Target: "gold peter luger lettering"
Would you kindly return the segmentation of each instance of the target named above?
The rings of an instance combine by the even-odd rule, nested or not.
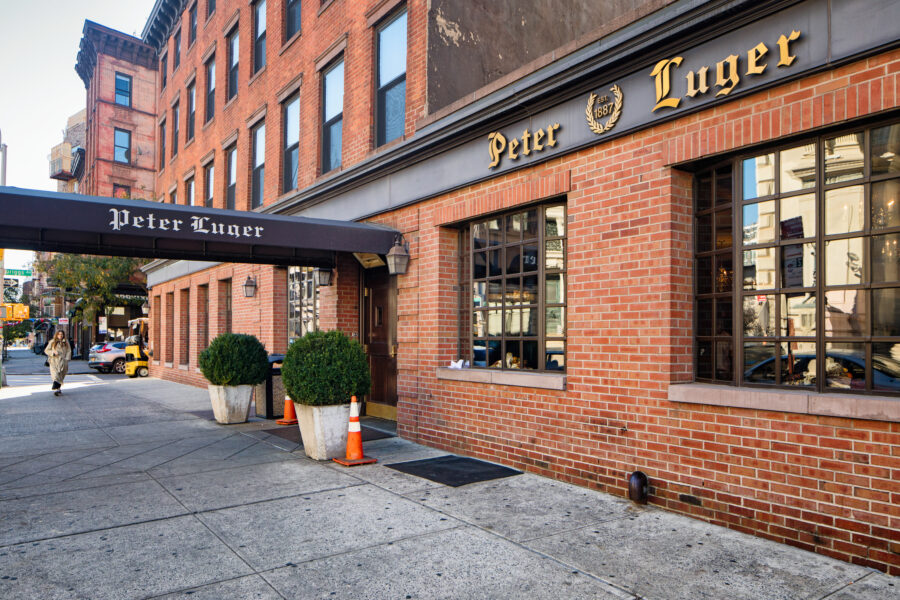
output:
[[[499,167],[505,151],[509,160],[517,160],[521,155],[528,156],[533,152],[539,152],[548,147],[555,147],[557,143],[556,133],[560,128],[560,124],[556,123],[544,129],[540,129],[533,133],[526,129],[520,138],[513,138],[509,140],[500,132],[493,132],[488,135],[490,159],[489,168]]]
[[[664,108],[678,108],[682,98],[670,97],[672,89],[672,70],[682,64],[683,57],[678,56],[659,61],[650,72],[650,76],[655,80],[656,104],[652,111]],[[716,97],[729,95],[740,84],[739,57],[733,54],[716,63]],[[708,65],[688,72],[686,76],[687,84],[686,96],[692,98],[708,93],[710,89],[708,82]],[[747,63],[746,76],[762,75],[768,66],[765,60],[769,48],[762,42],[747,51]],[[779,60],[776,67],[787,67],[792,65],[797,57],[791,54],[790,44],[800,38],[802,32],[795,30],[786,36],[782,34],[777,41]]]

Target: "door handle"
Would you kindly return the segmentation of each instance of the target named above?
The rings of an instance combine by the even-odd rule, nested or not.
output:
[[[392,344],[390,348],[390,357],[392,358],[396,358],[397,352],[397,346],[396,344]]]

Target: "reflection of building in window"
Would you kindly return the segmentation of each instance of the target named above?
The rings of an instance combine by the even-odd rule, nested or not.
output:
[[[318,328],[318,296],[313,274],[314,270],[310,267],[289,267],[288,272],[288,335],[289,343]]]

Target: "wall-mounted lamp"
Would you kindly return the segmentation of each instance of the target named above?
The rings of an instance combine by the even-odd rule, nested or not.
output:
[[[315,285],[320,287],[332,285],[333,274],[333,270],[329,268],[314,268],[313,274]]]
[[[149,314],[149,305],[146,301],[141,307],[142,314],[145,315],[145,316]]]
[[[395,236],[394,244],[388,253],[386,258],[389,274],[394,275],[401,275],[406,273],[410,257],[407,246],[404,242],[402,234]]]
[[[244,295],[245,298],[254,298],[257,288],[257,283],[252,277],[248,275],[247,279],[243,285]]]

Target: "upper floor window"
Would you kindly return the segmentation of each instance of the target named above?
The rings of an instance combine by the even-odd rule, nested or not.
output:
[[[251,209],[259,207],[263,205],[264,191],[265,153],[265,123],[263,122],[255,127],[252,131],[252,169],[251,192]]]
[[[300,0],[287,0],[285,7],[285,40],[289,40],[301,30],[301,4]]]
[[[208,60],[205,66],[206,76],[205,114],[205,122],[209,122],[213,117],[215,113],[215,74],[216,68],[214,56]]]
[[[208,18],[215,12],[216,8],[216,0],[207,0],[207,18]]]
[[[196,97],[196,85],[192,82],[187,89],[187,103],[188,101],[186,120],[186,140],[189,141],[193,139],[195,134]]]
[[[123,106],[130,107],[131,105],[132,89],[132,77],[118,72],[115,75],[115,103]]]
[[[254,36],[253,59],[253,72],[255,73],[261,70],[266,64],[266,0],[259,0],[254,6]]]
[[[177,204],[177,192],[174,188],[170,193],[169,198],[171,204]]]
[[[381,145],[403,136],[405,121],[405,98],[407,43],[407,14],[405,10],[377,30],[377,83],[376,106],[376,145]]]
[[[162,121],[159,125],[159,170],[161,171],[165,168],[166,152],[166,122]]]
[[[180,23],[178,26],[179,28],[176,32],[174,36],[173,65],[173,70],[175,70],[180,66],[181,50],[181,36]]]
[[[163,54],[160,59],[160,70],[161,88],[165,88],[167,84],[167,70],[168,56],[167,54]]]
[[[174,103],[172,110],[172,157],[176,156],[178,152],[179,133],[180,111],[180,103]]]
[[[131,132],[129,131],[116,128],[114,131],[114,161],[127,164],[130,163],[131,153]]]
[[[130,186],[118,184],[113,184],[113,197],[120,199],[130,199],[131,195]]]
[[[197,4],[196,1],[190,9],[188,18],[189,24],[189,47],[195,43],[197,35]]]
[[[287,192],[296,189],[298,182],[299,140],[299,96],[295,95],[283,103],[283,126],[284,136],[283,159],[283,171],[282,192]]]
[[[236,26],[227,39],[228,51],[228,75],[227,82],[226,101],[234,97],[238,92],[238,77],[239,55],[239,30]]]
[[[195,181],[194,177],[190,177],[185,183],[185,193],[186,203],[191,206],[195,206]]]
[[[342,134],[342,118],[344,87],[344,62],[342,58],[328,69],[323,75],[323,105],[322,170],[323,174],[341,166]]]
[[[820,392],[846,390],[857,392],[900,393],[900,163],[900,122],[888,125],[823,136],[750,156],[699,173],[695,178],[695,373],[698,380],[804,388]]]
[[[234,210],[236,206],[236,186],[237,164],[237,159],[236,144],[226,150],[226,208]]]
[[[473,367],[564,371],[566,366],[566,211],[564,203],[555,203],[500,215],[472,223],[463,233],[463,244],[468,247],[463,268],[462,288],[466,300],[461,322],[470,324],[469,349],[466,353]]]
[[[205,200],[204,205],[207,207],[213,207],[214,195],[214,164],[211,160],[208,165],[204,169],[204,184]]]

